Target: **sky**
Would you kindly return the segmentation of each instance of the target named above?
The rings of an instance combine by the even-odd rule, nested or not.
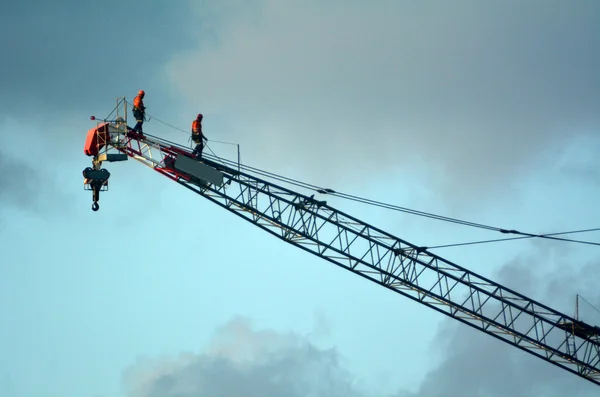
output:
[[[598,386],[288,245],[134,161],[104,165],[111,173],[109,192],[102,192],[99,212],[91,212],[91,193],[83,190],[82,170],[91,162],[82,152],[86,133],[94,125],[89,116],[106,117],[119,97],[131,99],[143,88],[150,121],[144,125],[144,132],[186,144],[188,135],[163,123],[186,130],[200,111],[211,151],[235,161],[235,147],[218,142],[239,143],[244,164],[357,196],[488,225],[535,233],[551,233],[600,227],[596,198],[600,192],[600,115],[600,3],[592,0],[460,1],[259,0],[163,1],[44,2],[32,0],[0,5],[1,62],[0,123],[0,388],[1,396],[121,397],[288,396],[413,397],[436,396],[562,396],[568,391],[584,397],[596,394]],[[600,326],[600,256],[597,246],[536,239],[525,240],[434,249],[435,253],[569,315],[575,315],[575,296],[581,294],[580,319]],[[330,205],[415,244],[433,246],[506,237],[497,233],[437,221],[322,195]],[[600,233],[581,233],[569,237],[599,243]]]

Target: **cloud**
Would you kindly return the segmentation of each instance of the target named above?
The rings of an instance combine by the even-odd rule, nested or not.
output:
[[[557,165],[557,170],[561,172],[567,177],[572,180],[578,180],[591,185],[596,188],[600,185],[600,165],[597,161],[597,154],[600,149],[600,140],[597,135],[590,139],[579,138],[581,139],[573,139],[571,143],[562,148],[562,156],[556,156],[563,159]]]
[[[8,39],[0,41],[0,50],[3,55],[0,83],[3,88],[0,92],[0,113],[9,114],[14,117],[39,118],[82,110],[94,113],[101,104],[110,104],[115,97],[123,95],[130,96],[142,87],[155,94],[161,82],[163,64],[173,51],[185,48],[188,41],[183,29],[188,20],[184,11],[185,4],[179,2],[167,3],[155,1],[145,2],[142,6],[138,2],[110,0],[99,2],[81,2],[73,0],[63,0],[52,4],[39,0],[12,3],[0,13],[0,35]]]
[[[11,218],[18,221],[19,217],[12,210],[25,211],[37,218],[47,219],[57,217],[63,220],[73,209],[72,203],[75,194],[81,194],[79,190],[75,193],[68,188],[73,186],[73,181],[77,181],[77,188],[83,190],[82,184],[83,178],[81,172],[86,165],[77,165],[74,171],[68,152],[76,147],[78,153],[82,153],[82,142],[74,146],[74,140],[63,140],[59,134],[72,131],[70,123],[66,120],[59,126],[48,127],[41,122],[22,123],[15,119],[0,117],[0,211],[5,210],[5,214],[2,214],[2,221]],[[45,142],[36,133],[41,130],[50,138]],[[67,147],[66,155],[59,155]]]
[[[164,397],[187,396],[191,397],[210,396],[232,397],[242,396],[277,396],[302,397],[309,396],[356,397],[363,396],[354,387],[351,376],[342,368],[340,355],[334,350],[319,349],[303,336],[254,329],[246,318],[236,318],[221,328],[203,354],[186,354],[176,358],[151,361],[142,361],[130,369],[125,376],[125,384],[129,397]]]
[[[18,207],[24,209],[29,209],[33,208],[38,204],[39,194],[39,188],[41,184],[41,179],[37,171],[25,162],[12,156],[4,150],[0,150],[0,203]]]
[[[416,392],[401,392],[395,397],[477,396],[488,397],[505,396],[524,397],[544,395],[549,397],[571,395],[584,397],[598,395],[598,386],[564,370],[480,332],[449,319],[443,322],[433,343],[435,350],[442,352],[443,359],[428,374]],[[501,269],[495,279],[502,284],[525,294],[565,313],[573,315],[575,294],[586,296],[600,308],[600,295],[595,281],[600,279],[600,268],[597,260],[589,262],[582,266],[568,266],[570,257],[560,250],[552,251],[547,244],[542,243],[535,249],[516,258]],[[591,324],[600,324],[600,317],[592,310],[588,310],[579,318]]]
[[[221,396],[350,396],[363,397],[382,394],[372,390],[366,390],[358,381],[359,377],[345,369],[343,357],[337,350],[319,348],[309,336],[255,329],[248,319],[239,317],[224,325],[201,353],[186,353],[174,358],[142,359],[125,372],[124,382],[128,397]],[[431,346],[431,357],[439,357],[437,365],[431,369],[420,385],[413,385],[413,391],[401,390],[392,397],[480,396],[485,397],[507,396],[524,397],[543,395],[551,397],[575,394],[582,397],[597,395],[597,386],[579,377],[450,318],[443,321]],[[579,293],[595,305],[600,306],[600,294],[594,281],[600,279],[600,269],[596,260],[585,262],[583,266],[564,266],[575,258],[563,249],[553,249],[554,245],[542,242],[529,252],[516,257],[499,270],[495,278],[499,282],[566,313],[572,314],[574,293]],[[600,324],[600,319],[590,307],[587,311],[581,311],[581,319],[592,324]]]
[[[75,208],[71,205],[73,198],[73,192],[65,191],[59,179],[52,171],[58,169],[55,165],[43,166],[43,162],[32,163],[13,155],[8,151],[0,149],[0,225],[14,221],[19,223],[19,213],[13,210],[24,211],[40,220],[48,220],[54,218],[64,220],[64,216],[69,216]],[[82,180],[79,172],[75,177]]]
[[[390,183],[401,183],[404,172],[430,178],[427,183],[435,183],[441,194],[469,200],[472,193],[493,195],[509,191],[510,184],[531,170],[546,151],[559,147],[574,136],[600,130],[600,54],[596,49],[600,47],[600,3],[583,1],[572,3],[537,1],[478,2],[474,1],[420,3],[392,1],[369,3],[354,1],[302,2],[268,0],[253,2],[228,16],[236,1],[196,7],[199,21],[197,49],[174,56],[169,68],[173,83],[188,97],[190,109],[203,109],[209,133],[211,119],[235,119],[229,131],[213,131],[209,138],[218,139],[222,134],[241,143],[246,160],[280,168],[303,168],[313,181],[335,181],[340,175],[391,174]]]

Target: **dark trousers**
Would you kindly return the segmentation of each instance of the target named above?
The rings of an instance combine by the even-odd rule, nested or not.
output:
[[[196,143],[196,146],[193,152],[193,154],[198,156],[201,157],[204,146],[203,141],[200,136],[196,135],[192,135],[192,141]]]
[[[142,127],[144,119],[144,113],[141,109],[134,108],[133,110],[133,114],[135,118],[137,123],[133,129],[136,131],[142,132]]]

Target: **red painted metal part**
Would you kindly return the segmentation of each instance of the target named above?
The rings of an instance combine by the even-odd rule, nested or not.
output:
[[[84,146],[84,153],[88,156],[94,156],[98,154],[99,150],[101,150],[105,145],[102,143],[98,147],[98,139],[100,136],[100,142],[107,142],[108,123],[102,123],[96,127],[89,130],[87,134],[86,140]]]
[[[177,155],[183,155],[189,157],[194,157],[191,153],[183,149],[170,145],[159,143],[158,148],[154,147],[154,149],[158,149],[161,153],[162,157],[161,166],[156,165],[152,168],[159,173],[168,177],[173,180],[183,179],[187,181],[191,179],[188,175],[182,173],[175,168],[174,165]],[[143,149],[142,149],[144,137],[136,132],[130,130],[127,135],[128,139],[127,144],[123,147],[117,149],[130,157],[139,156],[143,156]]]

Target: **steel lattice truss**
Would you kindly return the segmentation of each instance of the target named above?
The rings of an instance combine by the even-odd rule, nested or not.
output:
[[[193,178],[168,166],[178,154],[190,156],[189,150],[152,138],[145,138],[129,131],[125,146],[120,146],[118,150],[163,174],[270,233],[287,242],[396,292],[436,310],[580,376],[600,386],[600,339],[598,327],[592,327],[500,285],[377,228],[304,195],[209,160],[203,162],[220,170],[225,175],[222,187],[193,182]]]

